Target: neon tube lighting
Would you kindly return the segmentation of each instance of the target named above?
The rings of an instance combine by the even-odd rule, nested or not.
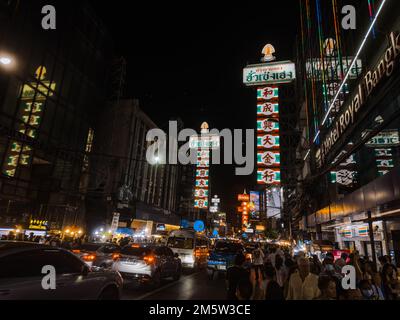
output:
[[[336,94],[326,114],[322,123],[323,126],[327,120],[330,113],[339,95],[342,90],[344,85],[345,85],[350,74],[351,70],[354,66],[372,30],[383,8],[383,7],[387,0],[382,0],[382,2],[365,36],[358,50],[356,55],[353,59],[351,64]],[[314,139],[314,143],[317,138],[320,132],[318,130],[318,132],[315,138]]]

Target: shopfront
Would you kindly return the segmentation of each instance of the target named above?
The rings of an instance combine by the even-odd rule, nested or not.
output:
[[[335,228],[336,241],[338,244],[340,249],[348,250],[352,252],[357,250],[361,256],[366,256],[372,259],[372,251],[370,238],[369,231],[369,225],[364,223],[358,224],[350,224],[343,226]],[[375,249],[376,259],[380,256],[388,254],[386,241],[382,225],[382,221],[373,222],[374,238]]]

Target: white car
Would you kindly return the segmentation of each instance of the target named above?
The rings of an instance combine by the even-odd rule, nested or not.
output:
[[[115,300],[120,298],[123,282],[121,275],[117,272],[112,271],[99,268],[91,268],[69,251],[62,249],[34,243],[26,242],[0,241],[0,300],[95,300],[99,299],[104,300]],[[43,279],[47,274],[42,272],[44,266],[54,266],[56,273],[55,282],[56,286],[55,289],[45,289],[42,283]]]
[[[177,254],[174,254],[172,250],[165,246],[142,245],[134,244],[123,247],[121,250],[120,256],[115,260],[112,266],[112,269],[119,272],[124,279],[135,280],[141,282],[147,282],[151,284],[155,287],[158,287],[162,278],[172,277],[175,281],[180,278],[182,269],[181,262]]]

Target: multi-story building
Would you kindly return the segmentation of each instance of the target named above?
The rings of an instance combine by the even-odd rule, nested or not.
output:
[[[106,99],[108,74],[113,56],[112,52],[113,44],[106,30],[85,1],[72,5],[63,1],[39,1],[0,1],[0,52],[1,56],[0,73],[0,165],[1,169],[0,190],[0,227],[15,228],[16,224],[28,230],[31,220],[40,225],[38,229],[53,229],[60,230],[71,225],[84,227],[85,209],[84,199],[86,195],[81,190],[87,165],[87,156],[93,136],[93,117],[104,105]],[[55,30],[42,30],[42,7],[49,4],[55,5],[57,10],[57,22]]]
[[[335,1],[300,1],[301,17],[301,39],[298,58],[298,69],[301,76],[299,84],[303,93],[299,103],[302,107],[300,121],[304,133],[296,154],[302,163],[298,171],[299,178],[302,182],[297,189],[296,199],[297,203],[296,212],[299,229],[308,233],[313,240],[330,240],[339,249],[358,250],[361,254],[374,259],[378,256],[389,254],[400,264],[400,209],[399,178],[400,142],[399,138],[400,116],[399,110],[400,52],[400,20],[398,14],[400,7],[399,1]],[[342,22],[342,7],[352,3],[356,9],[355,29],[349,29]]]
[[[146,153],[150,143],[145,139],[149,130],[158,128],[156,124],[140,109],[138,100],[130,99],[124,99],[119,101],[109,103],[107,108],[98,116],[95,128],[97,133],[90,159],[92,171],[91,175],[87,201],[90,220],[90,231],[102,226],[110,225],[114,211],[120,213],[120,224],[126,227],[134,229],[137,234],[144,233],[147,237],[156,231],[157,223],[167,225],[176,226],[180,225],[178,213],[178,189],[182,176],[178,165],[151,163],[147,162]]]

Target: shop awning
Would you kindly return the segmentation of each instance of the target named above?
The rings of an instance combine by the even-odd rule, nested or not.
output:
[[[327,252],[335,250],[335,246],[334,243],[328,240],[314,240],[312,243],[312,245],[314,249],[315,250],[323,252]]]

